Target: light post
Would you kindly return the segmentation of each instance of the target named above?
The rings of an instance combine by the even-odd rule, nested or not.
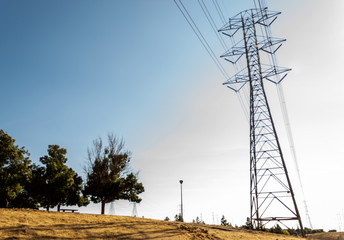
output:
[[[183,180],[178,181],[180,182],[181,190],[181,220],[184,221],[183,216],[183,205],[182,190],[182,186]]]

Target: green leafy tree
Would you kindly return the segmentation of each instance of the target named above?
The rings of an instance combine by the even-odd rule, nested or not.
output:
[[[112,134],[108,134],[108,145],[104,147],[101,137],[93,141],[93,148],[88,150],[88,163],[85,169],[87,175],[87,179],[85,187],[85,194],[90,196],[91,201],[95,203],[101,203],[101,214],[105,214],[105,204],[120,199],[127,200],[138,203],[142,201],[141,200],[138,195],[145,191],[143,184],[138,182],[137,177],[130,170],[129,164],[131,157],[131,153],[124,150],[124,141],[119,139]]]
[[[30,175],[30,171],[29,164],[30,164],[29,155],[28,151],[23,147],[19,147],[18,145],[15,145],[15,139],[14,139],[1,129],[0,130],[0,207],[9,207],[12,200],[12,203],[23,190],[24,186],[28,180]]]
[[[46,198],[45,194],[46,190],[44,189],[48,188],[46,186],[45,172],[45,168],[41,166],[34,164],[30,165],[31,171],[31,175],[30,179],[28,183],[25,187],[27,194],[32,200],[36,207],[44,205],[41,203],[45,202],[44,203],[46,202]]]
[[[24,183],[22,191],[18,194],[16,198],[10,202],[10,207],[19,208],[25,208],[38,209],[39,207],[39,202],[33,196],[29,190],[30,188],[33,177],[32,170],[32,166],[34,165],[29,165],[29,170],[30,168],[29,175],[26,182]]]
[[[40,162],[45,166],[32,165],[32,179],[28,192],[39,202],[41,206],[48,208],[58,206],[58,212],[61,205],[77,205],[82,206],[88,204],[88,200],[81,195],[82,187],[82,178],[70,168],[66,164],[67,160],[66,156],[67,150],[57,145],[48,145],[48,154],[40,158]]]
[[[76,173],[74,173],[73,179],[73,183],[71,187],[66,190],[66,200],[64,204],[63,205],[71,206],[72,205],[85,206],[89,204],[89,199],[86,197],[84,197],[82,192],[83,190],[83,181],[81,177]]]

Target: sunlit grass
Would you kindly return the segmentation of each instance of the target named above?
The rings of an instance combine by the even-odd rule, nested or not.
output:
[[[184,223],[129,217],[72,213],[52,212],[33,210],[0,209],[0,239],[124,239],[128,240],[135,239],[178,239],[182,240],[197,239],[224,239],[235,240],[239,239],[260,240],[295,240],[300,238],[253,231],[223,227],[223,229],[211,228],[216,226],[203,226]],[[322,238],[326,240],[331,238]]]

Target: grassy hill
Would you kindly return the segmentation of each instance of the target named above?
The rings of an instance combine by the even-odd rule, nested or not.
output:
[[[218,226],[206,225],[196,225],[192,224],[130,217],[114,216],[106,216],[87,214],[52,212],[33,210],[0,209],[0,239],[121,239],[125,240],[142,239],[174,239],[178,240],[205,239],[212,239],[216,240],[221,239],[235,240],[239,239],[260,240],[300,240],[301,238],[259,232]],[[327,239],[342,240],[337,233],[333,233],[334,238],[317,238],[320,239]]]

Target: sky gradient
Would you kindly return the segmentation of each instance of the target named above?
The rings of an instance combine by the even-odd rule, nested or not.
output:
[[[107,133],[112,132],[125,139],[127,149],[133,151],[132,168],[140,173],[139,177],[146,189],[142,202],[137,208],[139,216],[158,219],[171,218],[179,212],[180,196],[179,180],[183,178],[184,212],[186,222],[201,216],[206,223],[217,223],[223,214],[234,225],[243,225],[249,213],[249,125],[234,93],[222,85],[224,79],[198,40],[172,0],[89,1],[1,0],[0,5],[0,79],[1,86],[0,105],[1,110],[0,127],[31,153],[31,160],[37,163],[46,152],[49,144],[57,144],[67,149],[68,165],[82,175],[88,149],[96,137],[106,138]],[[311,217],[314,228],[344,230],[340,225],[339,216],[344,223],[344,197],[343,186],[344,152],[342,136],[344,132],[344,102],[342,74],[342,61],[344,53],[344,2],[340,0],[295,0],[287,1],[266,1],[270,9],[283,12],[271,28],[274,36],[288,39],[277,54],[278,64],[293,69],[283,83],[284,90],[304,187]],[[291,157],[275,87],[267,85],[268,95],[277,129],[301,211],[304,225],[308,227],[293,163]],[[218,55],[223,54],[196,0],[186,0],[185,4]],[[218,0],[228,18],[247,8],[253,8],[253,1]],[[120,215],[131,215],[132,206],[123,200],[114,203],[114,213]],[[100,212],[100,206],[90,205],[80,211],[94,213]],[[211,1],[205,0],[206,4],[211,5]]]

